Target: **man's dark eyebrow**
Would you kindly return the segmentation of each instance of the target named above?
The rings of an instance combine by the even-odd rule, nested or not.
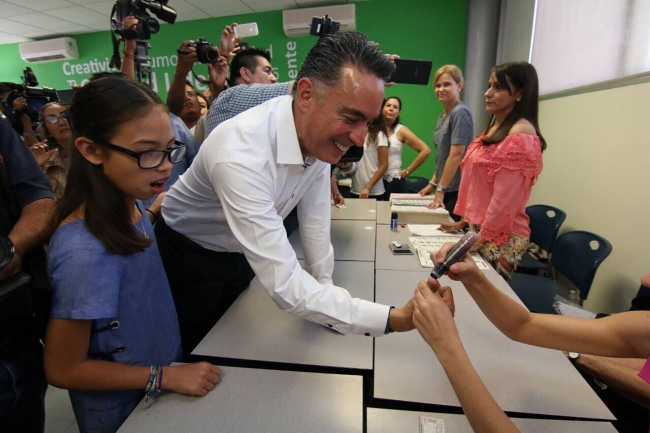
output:
[[[365,115],[365,114],[358,110],[353,108],[342,108],[342,113],[346,115],[351,115],[351,116],[360,118],[362,120],[368,120]]]

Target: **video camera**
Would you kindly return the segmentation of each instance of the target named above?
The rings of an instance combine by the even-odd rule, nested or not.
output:
[[[112,15],[112,23],[113,31],[121,36],[125,39],[139,39],[146,40],[150,39],[151,35],[157,33],[160,29],[160,25],[157,20],[147,13],[147,10],[151,11],[155,16],[167,23],[174,24],[177,14],[175,10],[167,5],[168,0],[117,0],[114,6],[114,11]],[[138,21],[135,30],[131,29],[122,29],[122,21],[128,16],[134,16]]]
[[[22,85],[17,85],[17,89],[9,93],[4,102],[6,112],[10,113],[13,109],[13,103],[18,98],[23,96],[26,100],[26,104],[23,109],[16,113],[19,117],[23,112],[30,116],[32,123],[37,123],[40,110],[46,104],[50,102],[59,102],[57,91],[55,89],[47,87],[38,87],[39,83],[31,68],[27,66],[24,70],[21,78],[23,83]]]

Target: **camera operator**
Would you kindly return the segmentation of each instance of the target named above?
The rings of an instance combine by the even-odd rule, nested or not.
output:
[[[122,51],[124,57],[121,64],[120,71],[130,76],[130,78],[135,79],[134,64],[135,52],[137,45],[137,39],[136,35],[131,35],[134,37],[124,36],[124,48]],[[122,22],[122,30],[135,30],[138,23],[138,19],[131,15],[127,15]]]
[[[42,246],[47,237],[50,214],[55,205],[49,182],[37,165],[34,158],[7,121],[0,119],[0,236],[5,246],[10,242],[14,249],[13,255],[5,248],[5,256],[0,260],[5,266],[0,269],[0,432],[43,432],[45,419],[44,398],[47,385],[43,368],[43,349],[39,340],[43,335],[47,310],[48,282],[45,270],[45,255]],[[31,283],[24,283],[9,293],[9,289],[21,270],[31,276]]]
[[[168,94],[167,105],[170,111],[180,117],[188,128],[194,127],[199,120],[201,108],[199,104],[195,89],[186,80],[187,74],[191,72],[195,62],[207,63],[210,89],[213,95],[217,95],[224,89],[228,68],[228,64],[226,58],[220,55],[216,48],[212,47],[203,38],[199,38],[195,41],[185,40],[178,50],[178,60],[174,76]]]
[[[30,146],[36,144],[38,141],[32,126],[32,120],[29,114],[24,111],[27,101],[25,95],[19,91],[20,86],[15,83],[4,82],[0,84],[0,101],[2,101],[1,108],[14,130],[23,137],[25,142]]]

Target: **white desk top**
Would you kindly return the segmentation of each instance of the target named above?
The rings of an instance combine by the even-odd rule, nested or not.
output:
[[[418,416],[424,416],[444,420],[445,431],[451,433],[474,433],[465,415],[459,414],[437,413],[367,408],[367,433],[403,433],[418,433]],[[577,421],[534,419],[511,418],[515,425],[523,432],[584,433],[616,433],[616,429],[609,422],[589,421]]]
[[[389,201],[377,201],[377,224],[382,224],[389,225],[390,223],[391,206]]]
[[[194,350],[192,354],[226,358],[316,366],[321,366],[350,369],[373,370],[373,338],[356,335],[344,335],[280,310],[256,278],[251,285],[233,304],[201,342]],[[347,289],[353,296],[372,301],[374,297],[374,271],[372,262],[336,262],[333,277],[334,283]]]
[[[331,220],[365,220],[376,221],[377,214],[376,199],[363,199],[345,198],[345,208],[339,208],[334,205],[331,208]]]
[[[339,375],[223,367],[221,383],[205,397],[193,397],[172,393],[161,396],[157,403],[143,411],[140,404],[119,429],[119,433],[198,432],[287,432],[306,433],[339,432],[361,433],[363,426],[362,380],[360,376]]]
[[[508,339],[486,318],[461,284],[444,277],[442,283],[453,287],[456,306],[456,321],[462,341],[476,370],[499,405],[506,411],[599,419],[613,419],[611,413],[561,352],[522,344]],[[441,365],[430,348],[417,332],[395,333],[375,340],[375,369],[374,394],[375,398],[455,406],[460,405]],[[413,272],[377,270],[376,275],[376,301],[388,305],[402,305],[410,299],[418,282],[427,276]],[[501,279],[500,289],[512,297],[516,298],[510,287],[491,269],[485,273],[493,280]]]
[[[334,258],[338,261],[364,261],[373,262],[375,257],[376,221],[335,220],[331,222],[330,236],[334,252]],[[298,259],[304,259],[304,255],[300,241],[299,228],[290,235],[289,240],[295,251]]]
[[[376,270],[388,270],[411,271],[420,272],[424,275],[428,275],[431,271],[431,269],[421,267],[417,252],[409,242],[408,239],[410,232],[408,228],[399,226],[396,232],[391,231],[389,225],[382,225],[377,225],[377,233],[375,263]],[[415,254],[412,255],[393,255],[389,248],[389,244],[393,241],[397,241],[403,245],[409,245]],[[427,278],[423,276],[422,279]]]

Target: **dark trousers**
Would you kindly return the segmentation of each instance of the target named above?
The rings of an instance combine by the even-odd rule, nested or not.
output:
[[[458,191],[452,192],[445,192],[443,202],[445,206],[445,209],[449,211],[450,217],[456,222],[460,221],[461,217],[452,212],[455,208],[458,197]]]
[[[156,224],[156,239],[168,279],[178,315],[183,353],[186,358],[236,299],[248,286],[254,274],[244,255],[239,253],[216,252],[204,248],[168,227],[163,221]]]
[[[406,179],[400,178],[394,178],[390,183],[384,179],[382,179],[385,189],[384,200],[389,202],[390,198],[390,194],[394,193],[398,194],[399,193],[406,193],[408,192],[406,184]]]
[[[43,432],[45,424],[45,412],[44,401],[47,384],[43,364],[43,347],[35,338],[25,341],[21,341],[8,348],[4,348],[0,355],[0,431],[5,433],[22,432]]]

